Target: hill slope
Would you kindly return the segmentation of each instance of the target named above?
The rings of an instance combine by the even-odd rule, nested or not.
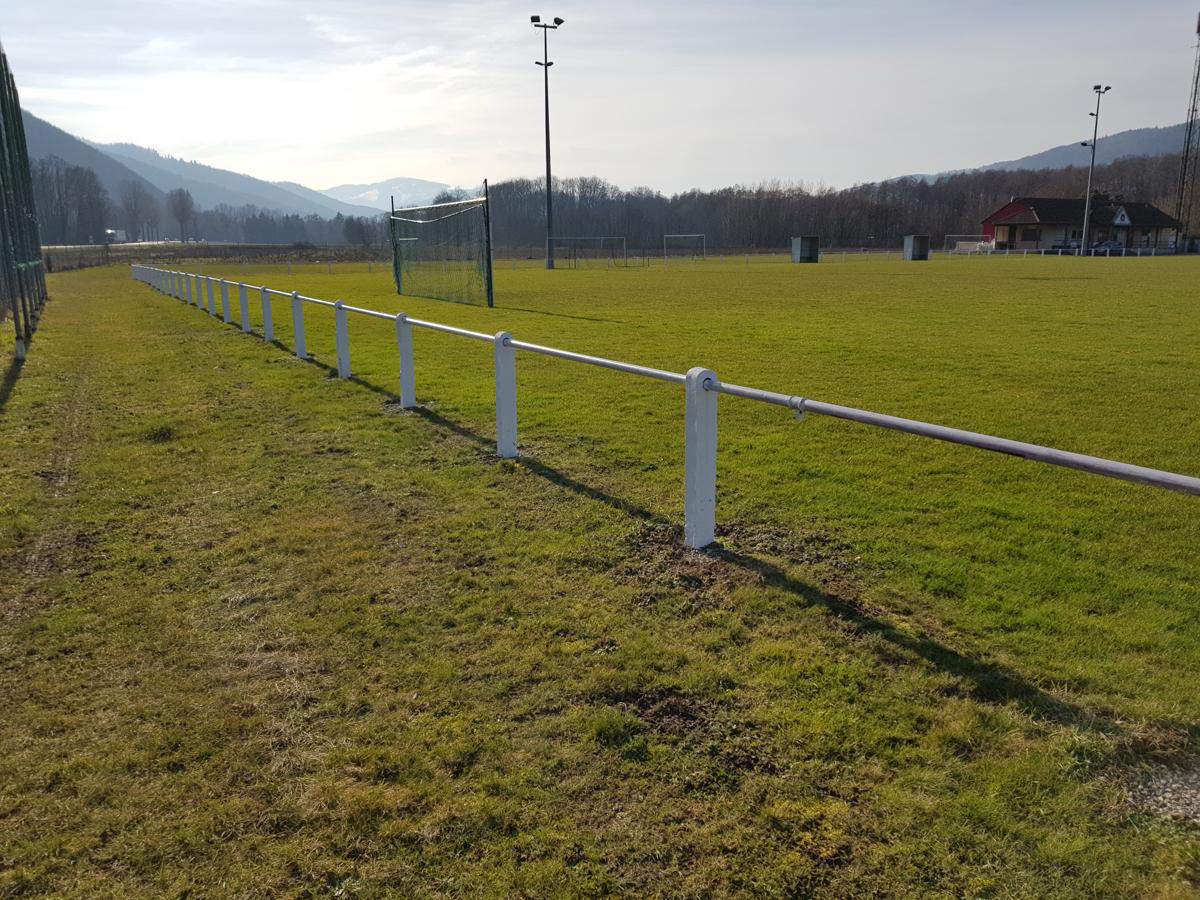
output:
[[[362,204],[384,211],[390,211],[390,200],[394,196],[397,207],[418,205],[430,202],[439,192],[449,189],[449,185],[442,183],[413,178],[400,177],[369,184],[346,184],[333,187],[321,192],[328,197],[351,203]]]
[[[1172,126],[1134,129],[1101,137],[1097,143],[1097,164],[1106,164],[1127,156],[1154,156],[1181,153],[1185,124]],[[998,162],[979,167],[983,170],[1021,170],[1054,169],[1088,164],[1090,153],[1077,142],[1056,147],[1013,160]],[[1081,141],[1088,136],[1081,134]]]
[[[69,164],[92,169],[111,198],[115,200],[119,197],[122,185],[126,182],[138,182],[155,197],[161,200],[164,192],[158,187],[128,166],[97,149],[88,143],[23,110],[23,119],[26,132],[28,152],[31,160],[37,160],[56,157]]]
[[[343,202],[297,185],[277,184],[232,171],[162,155],[151,149],[128,143],[97,145],[104,152],[141,175],[164,191],[177,187],[189,189],[200,208],[211,208],[224,204],[234,207],[252,205],[261,208],[302,215],[316,214],[328,218],[337,215],[373,216],[377,214],[373,208]]]

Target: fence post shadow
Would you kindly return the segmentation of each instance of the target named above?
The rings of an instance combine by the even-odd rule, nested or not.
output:
[[[0,384],[0,412],[3,412],[19,378],[20,373],[25,362],[13,356],[10,360]]]
[[[643,523],[671,528],[677,554],[702,553],[722,563],[758,575],[765,584],[784,591],[804,606],[819,606],[860,634],[878,636],[908,657],[911,663],[921,660],[939,671],[955,676],[962,682],[965,692],[976,701],[992,705],[1016,704],[1034,719],[1112,734],[1124,734],[1127,730],[1114,718],[1053,696],[1012,668],[956,648],[923,632],[910,634],[882,616],[868,611],[862,605],[827,591],[767,559],[719,543],[701,552],[682,547],[682,531],[678,524],[638,504],[581,481],[531,456],[523,455],[512,461],[523,469],[563,489],[608,506]],[[495,442],[463,425],[422,406],[411,410],[430,423],[481,446],[492,447]]]

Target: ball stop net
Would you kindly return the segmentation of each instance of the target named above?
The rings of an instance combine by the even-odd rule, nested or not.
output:
[[[492,266],[489,204],[486,196],[461,201],[394,210],[389,220],[395,282],[399,294],[445,300],[469,304],[493,306]]]

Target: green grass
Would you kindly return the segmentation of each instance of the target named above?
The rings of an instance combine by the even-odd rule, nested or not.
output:
[[[389,323],[351,319],[354,381],[334,379],[331,315],[307,310],[312,365],[290,357],[290,310],[276,300],[279,349],[149,290],[116,268],[61,274],[25,367],[0,381],[0,895],[481,895],[704,894],[1193,895],[1200,877],[1200,832],[1128,808],[1119,787],[1125,772],[1153,759],[1189,766],[1199,750],[1200,520],[1196,499],[817,417],[795,422],[782,410],[721,398],[717,553],[682,552],[682,389],[542,357],[518,356],[522,461],[494,459],[489,346],[421,331],[416,335],[418,412],[395,411],[396,363]],[[997,258],[799,266],[737,263],[622,270],[497,269],[497,310],[395,297],[385,267],[247,268],[245,280],[678,371],[706,364],[722,379],[1197,474],[1200,327],[1194,259],[1086,261]]]

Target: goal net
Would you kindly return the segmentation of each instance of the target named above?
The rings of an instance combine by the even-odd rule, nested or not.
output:
[[[663,252],[664,260],[671,258],[704,259],[706,255],[706,234],[664,234],[663,243]]]
[[[950,253],[973,253],[988,252],[995,248],[993,239],[985,235],[946,235],[944,245],[944,251]]]
[[[489,204],[486,196],[467,200],[394,210],[389,220],[395,282],[399,294],[432,298],[479,305],[493,306],[493,287]]]
[[[625,267],[628,260],[625,236],[577,236],[575,237],[554,237],[553,242],[555,250],[555,258],[571,268],[600,267]]]

